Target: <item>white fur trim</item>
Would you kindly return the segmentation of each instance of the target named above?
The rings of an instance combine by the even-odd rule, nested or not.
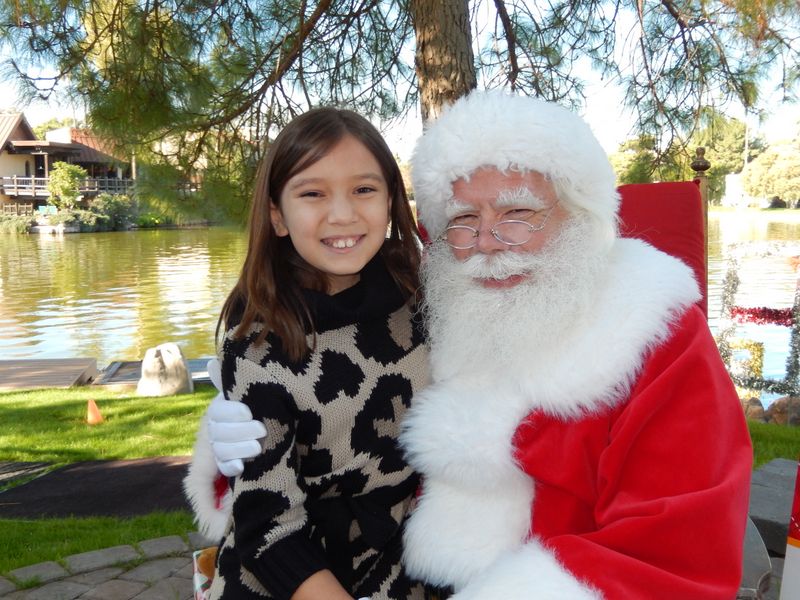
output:
[[[218,541],[224,536],[232,509],[232,491],[228,489],[221,502],[221,506],[217,509],[214,486],[214,482],[219,473],[208,436],[208,418],[205,414],[202,419],[198,430],[191,463],[183,483],[184,491],[193,508],[199,531],[210,541]]]
[[[529,600],[533,598],[540,600],[602,600],[602,594],[580,581],[557,561],[553,553],[543,547],[537,541],[531,541],[520,548],[501,557],[487,569],[477,575],[464,587],[458,590],[451,600],[484,600],[491,599],[514,600]]]
[[[452,484],[477,483],[479,489],[505,485],[519,474],[519,470],[512,456],[513,451],[512,438],[521,420],[530,412],[529,399],[505,386],[496,386],[488,379],[483,385],[473,379],[466,386],[457,380],[434,384],[415,394],[412,406],[404,418],[400,439],[410,465],[427,476],[434,475],[442,481]]]
[[[405,416],[401,438],[410,465],[424,475],[422,495],[404,531],[404,563],[411,576],[439,585],[464,585],[474,573],[485,569],[501,554],[519,547],[527,537],[530,529],[530,510],[534,495],[533,481],[518,468],[513,457],[512,437],[520,421],[528,411],[524,397],[506,388],[493,388],[487,383],[476,387],[459,385],[458,380],[430,386],[415,395],[412,409]],[[497,410],[497,396],[507,401],[502,410]]]
[[[476,91],[458,100],[430,125],[418,141],[411,160],[413,187],[421,221],[431,236],[436,238],[448,223],[445,208],[452,195],[451,184],[482,166],[495,167],[502,171],[512,168],[536,171],[549,176],[564,200],[591,213],[613,231],[619,201],[615,186],[615,176],[606,154],[588,126],[579,116],[561,106],[538,99],[494,91]]]
[[[465,585],[474,574],[486,568],[506,551],[519,547],[524,542],[530,528],[530,508],[533,498],[533,482],[518,470],[516,476],[494,485],[476,486],[452,484],[435,477],[423,482],[423,493],[411,519],[407,522],[404,532],[404,548],[403,563],[410,576],[438,585]]]
[[[459,372],[448,369],[447,355],[440,351],[432,353],[435,383],[417,394],[405,418],[400,441],[412,466],[424,476],[423,493],[406,526],[404,559],[410,574],[434,583],[462,585],[495,562],[502,553],[518,551],[528,534],[533,500],[533,483],[516,465],[512,440],[517,427],[529,412],[538,409],[565,419],[578,419],[585,413],[625,401],[649,351],[669,337],[672,325],[700,296],[690,267],[639,240],[618,239],[611,251],[609,267],[590,312],[574,322],[571,330],[564,330],[560,347],[539,348],[532,341],[529,353],[508,364],[505,372]],[[516,598],[499,593],[465,598]],[[594,597],[564,595],[560,597]]]

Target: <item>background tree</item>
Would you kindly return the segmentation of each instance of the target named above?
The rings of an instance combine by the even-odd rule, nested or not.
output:
[[[46,97],[61,85],[84,100],[92,128],[138,155],[159,140],[172,139],[170,164],[193,164],[224,139],[233,148],[249,145],[257,162],[266,139],[295,114],[320,103],[344,104],[384,122],[399,118],[418,105],[424,118],[436,116],[444,104],[476,87],[505,87],[574,106],[582,103],[584,81],[578,74],[590,68],[623,86],[642,133],[653,137],[657,151],[665,152],[676,133],[685,139],[702,105],[736,99],[751,108],[757,102],[759,86],[770,68],[781,70],[783,87],[789,94],[797,80],[800,61],[800,15],[795,0],[734,0],[635,2],[631,0],[554,0],[545,4],[523,0],[325,0],[310,3],[305,0],[142,0],[0,0],[0,17],[6,25],[0,32],[14,56],[5,67],[30,95]],[[56,68],[51,77],[38,76],[42,64]]]
[[[774,145],[768,148],[743,170],[743,184],[745,192],[754,197],[768,199],[776,197],[784,201],[791,207],[797,207],[800,202],[800,137],[793,141]]]
[[[656,153],[654,149],[654,139],[650,136],[643,135],[636,138],[623,142],[615,153],[611,154],[609,158],[617,176],[619,184],[648,183],[653,181],[654,166],[656,161]]]
[[[727,116],[711,107],[704,107],[701,111],[700,126],[691,133],[685,144],[671,146],[666,152],[657,152],[655,138],[643,135],[623,143],[617,152],[610,157],[620,183],[641,183],[655,181],[691,180],[695,175],[690,165],[697,147],[706,148],[705,157],[712,166],[707,172],[709,200],[717,205],[725,194],[725,179],[728,174],[741,172],[745,165],[745,154],[749,163],[764,150],[764,142],[761,138],[746,139],[748,132],[744,122]]]
[[[709,201],[718,205],[725,193],[725,179],[728,174],[741,173],[744,167],[763,151],[765,144],[761,138],[745,139],[748,134],[746,123],[734,118],[730,118],[713,108],[707,107],[702,112],[702,127],[689,139],[688,149],[701,146],[706,149],[705,157],[712,166],[707,172]]]
[[[87,171],[80,166],[58,161],[54,163],[50,172],[47,187],[50,194],[48,202],[60,210],[74,208],[81,196],[80,191],[80,184],[87,178]]]
[[[54,117],[36,126],[32,127],[36,139],[41,140],[45,139],[45,134],[52,130],[67,127],[75,127],[78,125],[76,120],[72,118],[59,119]]]
[[[622,143],[617,151],[609,157],[620,184],[641,183],[648,183],[656,181],[673,181],[691,178],[691,171],[687,172],[687,154],[679,147],[673,147],[664,152],[658,152],[655,137],[643,134],[634,139]]]

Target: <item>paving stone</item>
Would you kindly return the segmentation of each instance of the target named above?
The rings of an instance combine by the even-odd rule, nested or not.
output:
[[[116,577],[126,570],[118,567],[110,567],[71,576],[65,580],[72,581],[91,586],[95,586]]]
[[[174,535],[144,541],[139,543],[138,546],[146,558],[154,558],[177,554],[188,551],[189,547],[180,536]]]
[[[12,592],[17,589],[15,585],[10,581],[4,577],[0,577],[0,594],[8,594]]]
[[[25,600],[73,600],[88,591],[90,587],[82,584],[66,581],[59,581],[50,583],[35,589],[31,590],[24,596]]]
[[[192,560],[184,567],[175,573],[175,576],[180,577],[189,578],[187,579],[192,579],[194,574],[194,566]]]
[[[135,596],[133,600],[191,600],[193,597],[193,588],[191,580],[173,577],[160,581],[152,587]]]
[[[2,596],[3,600],[24,600],[29,592],[25,590],[21,590]]]
[[[190,547],[195,550],[202,549],[218,545],[218,541],[214,541],[210,540],[198,532],[190,532],[188,535],[189,543]]]
[[[81,573],[96,569],[113,566],[134,560],[140,559],[141,555],[130,545],[123,545],[69,556],[64,559],[68,570],[73,573]]]
[[[152,583],[163,580],[169,577],[186,566],[191,560],[184,557],[172,557],[148,561],[121,575],[122,579]]]
[[[103,583],[81,596],[81,600],[85,599],[90,600],[129,600],[147,588],[147,584],[135,581],[129,581],[118,579],[113,579]]]
[[[60,565],[53,561],[48,561],[16,569],[8,573],[20,582],[29,581],[35,579],[41,583],[45,583],[66,577],[70,574]]]
[[[767,548],[770,552],[780,556],[784,555],[797,471],[797,461],[785,459],[774,459],[753,472],[751,482],[749,514],[759,531]]]

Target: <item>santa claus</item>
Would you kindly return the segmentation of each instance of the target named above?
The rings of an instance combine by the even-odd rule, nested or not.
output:
[[[413,467],[423,475],[424,488],[406,527],[404,559],[409,574],[454,591],[453,600],[734,598],[740,581],[752,454],[743,414],[701,310],[695,304],[700,295],[690,268],[639,240],[618,238],[616,224],[618,201],[611,165],[587,125],[569,110],[539,100],[500,93],[475,92],[458,101],[425,131],[412,158],[412,175],[419,214],[433,240],[422,271],[434,384],[415,397],[400,440]]]

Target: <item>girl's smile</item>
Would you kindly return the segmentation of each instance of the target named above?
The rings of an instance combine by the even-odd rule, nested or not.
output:
[[[328,280],[328,294],[335,294],[357,283],[362,269],[380,251],[385,239],[390,218],[390,203],[388,186],[379,163],[366,146],[348,134],[340,140],[326,155],[288,180],[277,204],[273,203],[271,209],[271,220],[278,236],[289,236],[295,249],[307,263],[325,273]]]
[[[365,236],[357,236],[353,237],[336,237],[326,238],[322,240],[322,243],[335,249],[349,249],[354,247]]]

